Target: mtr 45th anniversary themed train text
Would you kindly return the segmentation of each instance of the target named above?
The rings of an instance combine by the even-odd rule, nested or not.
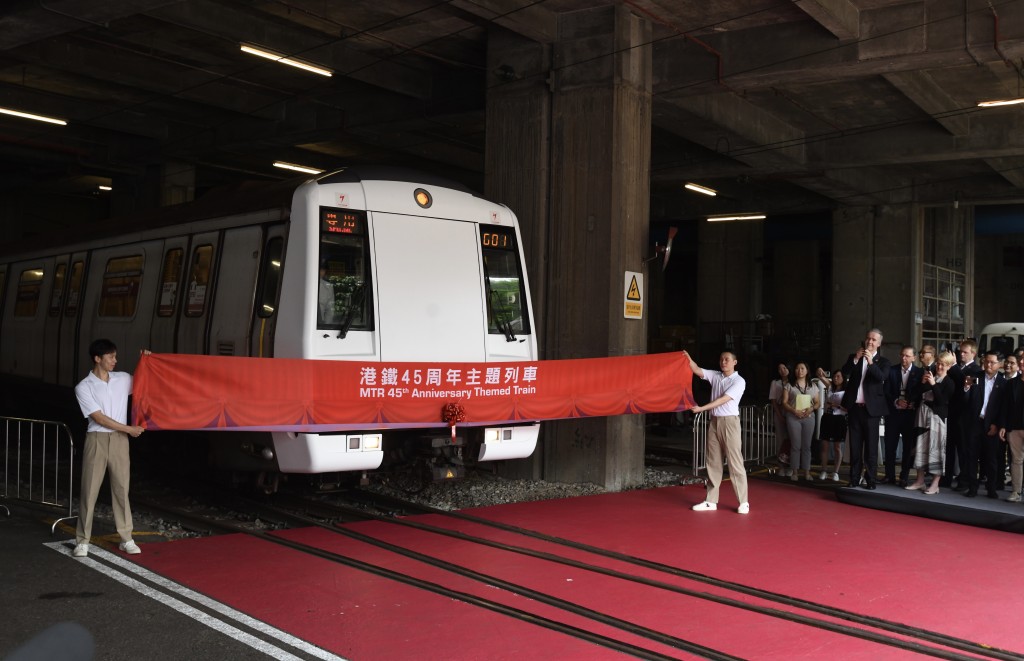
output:
[[[148,217],[93,226],[80,241],[54,236],[0,257],[0,372],[7,381],[73,386],[89,368],[88,345],[96,337],[110,338],[119,348],[119,369],[134,370],[140,348],[166,353],[389,362],[500,362],[537,360],[537,348],[517,218],[509,208],[480,198],[457,184],[399,171],[343,169],[303,181],[261,185],[162,210]],[[454,442],[445,428],[346,431],[334,433],[216,432],[206,435],[218,464],[250,470],[313,473],[377,469],[389,451],[448,453],[455,462],[528,457],[536,446],[539,424],[522,423],[493,428],[461,427]]]

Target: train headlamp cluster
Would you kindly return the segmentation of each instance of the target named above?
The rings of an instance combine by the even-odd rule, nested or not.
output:
[[[484,432],[484,443],[495,443],[512,440],[513,436],[513,428],[486,428]]]
[[[381,447],[382,434],[376,433],[374,434],[348,435],[346,439],[348,451],[379,451]]]

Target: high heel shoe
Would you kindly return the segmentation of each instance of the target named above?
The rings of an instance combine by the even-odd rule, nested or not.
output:
[[[922,492],[926,495],[934,495],[939,493],[939,488],[937,485],[936,487],[932,487]]]
[[[924,483],[916,483],[903,487],[907,490],[920,490],[925,488],[925,487]]]

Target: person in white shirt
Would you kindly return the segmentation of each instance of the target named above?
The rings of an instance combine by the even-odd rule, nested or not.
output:
[[[711,418],[707,435],[706,458],[709,483],[704,501],[692,507],[694,511],[717,511],[720,484],[723,477],[723,457],[728,459],[730,478],[739,503],[737,512],[741,514],[749,513],[747,482],[741,443],[739,415],[739,402],[745,390],[745,380],[735,370],[738,360],[732,351],[721,352],[719,361],[720,371],[701,369],[685,350],[684,354],[688,358],[694,375],[709,382],[712,389],[710,403],[690,408],[695,413],[709,410]]]
[[[73,554],[76,558],[88,556],[96,500],[105,475],[109,471],[113,516],[118,534],[121,539],[119,549],[131,555],[142,552],[132,538],[133,524],[128,497],[130,466],[128,437],[138,438],[145,430],[140,426],[127,425],[128,398],[132,391],[132,376],[127,373],[114,371],[117,361],[117,349],[112,341],[105,339],[98,339],[91,343],[89,350],[93,366],[91,371],[74,389],[82,414],[89,420],[83,454],[83,463],[76,542]]]

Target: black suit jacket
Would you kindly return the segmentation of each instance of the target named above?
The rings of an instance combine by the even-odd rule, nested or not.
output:
[[[878,351],[873,361],[864,374],[864,398],[868,414],[872,417],[882,417],[888,412],[889,408],[886,402],[886,395],[884,389],[885,382],[889,375],[891,364]],[[856,405],[857,393],[861,383],[863,366],[861,361],[855,361],[855,354],[851,354],[841,370],[846,378],[844,396],[842,402],[843,407],[850,411]]]
[[[899,397],[902,384],[902,366],[898,364],[891,366],[888,377],[884,385],[889,415],[902,411],[896,407],[896,401]],[[920,366],[912,365],[908,377],[905,395],[907,401],[916,403],[914,395],[917,391],[917,386],[919,386],[924,372]]]
[[[1004,391],[1006,384],[1005,378],[1002,373],[997,373],[985,412],[984,419],[984,426],[987,432],[990,425],[999,426],[1001,419],[1001,407],[1003,403]],[[965,412],[972,423],[979,420],[984,400],[985,381],[986,377],[982,374],[980,378],[976,379],[972,387],[967,392],[962,393],[965,403]]]
[[[1024,380],[1020,376],[1016,378],[1006,380],[1003,390],[1003,397],[1000,406],[1000,417],[999,426],[1009,431],[1024,429]]]
[[[918,383],[913,390],[915,400],[922,406],[929,406],[937,416],[944,421],[947,419],[949,411],[949,404],[956,394],[954,381],[948,375],[940,382],[932,386],[925,383]],[[933,398],[930,402],[922,400],[923,394],[930,390],[933,394]]]

